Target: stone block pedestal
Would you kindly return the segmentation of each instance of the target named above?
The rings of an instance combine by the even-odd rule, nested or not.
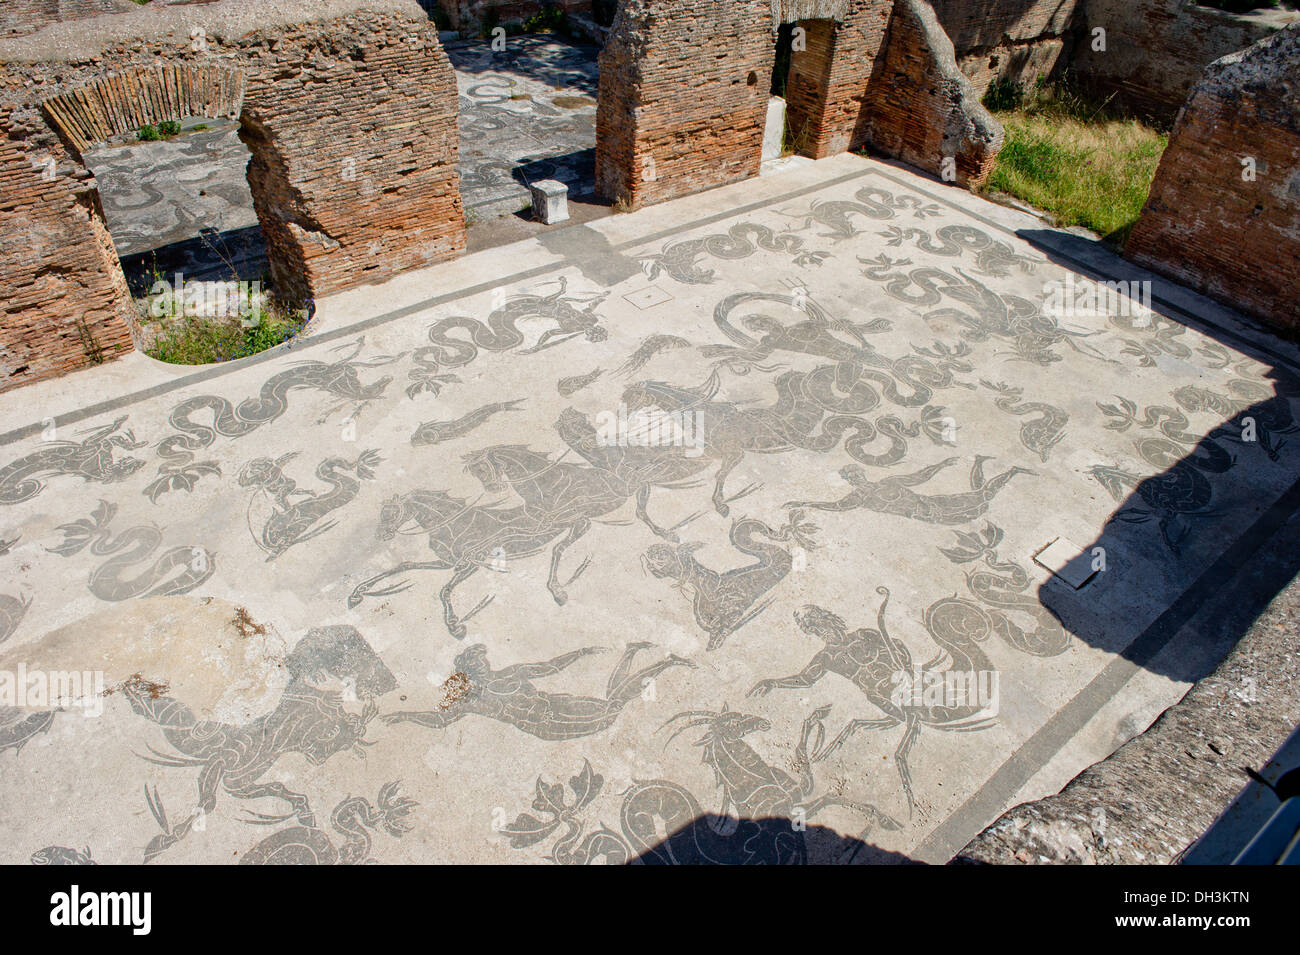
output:
[[[556,180],[542,180],[531,184],[530,188],[533,200],[533,213],[536,220],[548,225],[566,221],[570,218],[567,203],[568,189],[567,185]]]

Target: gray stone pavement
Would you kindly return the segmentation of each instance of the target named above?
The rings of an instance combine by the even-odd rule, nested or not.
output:
[[[265,241],[256,216],[246,174],[250,153],[240,140],[236,122],[202,118],[186,122],[186,132],[168,141],[123,143],[89,152],[85,158],[97,181],[108,227],[134,295],[146,294],[158,275],[173,281],[178,272],[193,280],[262,279],[268,268]]]
[[[1222,581],[1244,572],[1297,506],[1300,452],[1290,435],[1300,387],[1296,350],[1168,282],[1153,282],[1150,313],[1085,300],[1092,279],[1149,279],[1095,245],[897,167],[847,155],[656,207],[553,232],[322,301],[310,333],[286,347],[219,368],[170,369],[141,355],[0,397],[0,536],[5,542],[0,675],[103,674],[90,708],[31,699],[0,712],[0,748],[14,751],[0,785],[4,861],[88,850],[96,861],[619,861],[650,852],[679,861],[946,861],[1010,806],[1051,793],[1144,729],[1227,651],[1196,631],[1197,609]],[[1077,590],[1034,560],[1054,540],[1100,571]],[[778,822],[692,823],[706,813]]]
[[[201,229],[231,232],[258,226],[245,173],[250,154],[239,139],[237,122],[206,119],[192,122],[211,128],[184,133],[168,141],[129,143],[90,151],[85,159],[97,179],[106,218],[119,256],[130,256],[194,238]]]
[[[572,197],[590,196],[594,183],[596,94],[598,86],[597,47],[555,37],[533,35],[507,38],[504,50],[494,50],[488,39],[448,43],[446,49],[457,74],[460,99],[461,158],[459,167],[462,192],[470,220],[481,220],[526,208],[530,201],[528,182],[553,178],[568,184]]]

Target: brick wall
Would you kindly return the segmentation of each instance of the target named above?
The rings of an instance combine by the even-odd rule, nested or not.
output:
[[[954,44],[958,64],[981,97],[995,80],[1005,79],[1031,86],[1037,79],[1060,79],[1067,71],[1100,98],[1110,98],[1127,108],[1163,121],[1171,121],[1205,67],[1220,57],[1244,49],[1295,19],[1297,14],[1283,10],[1237,15],[1200,6],[1188,0],[931,0],[939,20]],[[1106,49],[1093,49],[1094,29],[1106,30]]]
[[[883,54],[894,0],[848,0],[842,21],[817,20],[800,22],[808,32],[808,53],[793,55],[791,78],[792,129],[804,155],[820,158],[863,146],[867,137],[866,92],[883,65]]]
[[[944,32],[931,5],[923,0],[897,0],[893,8],[884,60],[869,85],[864,137],[872,149],[937,175],[945,175],[944,159],[954,160],[955,182],[969,186],[981,184],[990,172],[1004,138],[1003,129],[979,103],[979,95],[957,65],[953,44]]]
[[[4,295],[0,299],[0,391],[122,354],[133,347],[129,300],[115,252],[97,209],[93,185],[67,175],[47,176],[45,164],[36,162],[21,140],[0,133],[0,273],[4,282]]]
[[[93,81],[49,97],[42,102],[41,108],[66,142],[79,153],[119,136],[128,135],[144,126],[184,117],[239,118],[246,87],[242,71],[211,63],[176,63],[159,62],[153,65],[115,70]]]
[[[459,146],[455,76],[430,23],[358,12],[322,31],[311,24],[257,36],[246,49],[249,77],[240,135],[254,155],[248,172],[255,205],[268,244],[275,284],[306,296],[319,296],[363,284],[381,281],[407,269],[426,266],[461,254],[465,247],[464,216],[456,170]]]
[[[978,103],[978,95],[957,67],[952,47],[928,2],[915,0],[626,0],[602,54],[596,182],[604,195],[636,204],[660,201],[758,174],[769,80],[775,60],[775,27],[784,17],[814,17],[796,21],[805,31],[806,49],[793,52],[787,94],[791,135],[800,153],[817,158],[866,146],[940,175],[945,157],[954,157],[958,183],[982,183],[1002,142],[1002,130]]]
[[[792,51],[785,95],[787,103],[787,127],[796,150],[801,154],[818,158],[843,150],[834,149],[827,110],[836,42],[839,25],[833,20],[822,19],[796,21],[804,33],[804,48]]]
[[[1177,122],[1159,169],[1146,207],[1127,244],[1126,255],[1134,261],[1260,317],[1291,336],[1300,333],[1300,137],[1300,23],[1210,67],[1194,89]],[[1242,157],[1255,159],[1255,181],[1243,177]]]
[[[221,94],[201,77],[242,76],[241,136],[253,152],[248,176],[277,286],[290,296],[317,297],[453,257],[465,249],[464,218],[456,169],[458,145],[456,79],[431,23],[415,3],[381,0],[361,6],[336,0],[298,0],[298,8],[318,15],[287,23],[249,5],[218,2],[200,8],[144,9],[81,27],[65,23],[0,45],[0,117],[8,142],[0,202],[0,276],[22,293],[5,298],[0,336],[0,388],[46,377],[87,362],[96,350],[110,356],[130,346],[132,314],[121,271],[103,227],[94,182],[78,155],[87,142],[133,128],[137,122],[224,110]],[[99,345],[76,350],[88,328]],[[191,39],[196,23],[204,28],[202,45]]]
[[[596,181],[602,195],[636,205],[664,200],[754,176],[758,173],[775,46],[769,0],[624,0],[600,58],[600,85],[597,124]]]

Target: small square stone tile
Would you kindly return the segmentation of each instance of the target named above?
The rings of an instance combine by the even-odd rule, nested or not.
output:
[[[673,296],[656,286],[650,286],[644,289],[622,296],[625,300],[642,310],[649,309],[673,300]]]
[[[1087,584],[1098,572],[1094,567],[1094,561],[1092,555],[1079,545],[1063,537],[1058,537],[1037,553],[1034,557],[1034,561],[1077,590]]]

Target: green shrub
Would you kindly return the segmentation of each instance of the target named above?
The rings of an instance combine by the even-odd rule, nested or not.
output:
[[[1025,90],[1024,85],[1015,81],[1008,77],[1003,77],[993,82],[989,87],[982,101],[984,106],[991,111],[998,112],[1013,110],[1020,108],[1024,100]]]
[[[182,127],[180,122],[171,120],[161,122],[157,125],[147,124],[141,127],[137,133],[137,140],[144,142],[152,142],[165,140],[180,134]]]
[[[523,31],[528,33],[549,32],[568,33],[567,12],[558,6],[546,5],[539,12],[522,20]]]
[[[158,360],[175,364],[205,364],[237,360],[266,350],[291,339],[307,324],[305,312],[296,311],[269,312],[253,327],[243,327],[239,322],[196,317],[187,317],[164,329],[145,350],[148,355]]]

